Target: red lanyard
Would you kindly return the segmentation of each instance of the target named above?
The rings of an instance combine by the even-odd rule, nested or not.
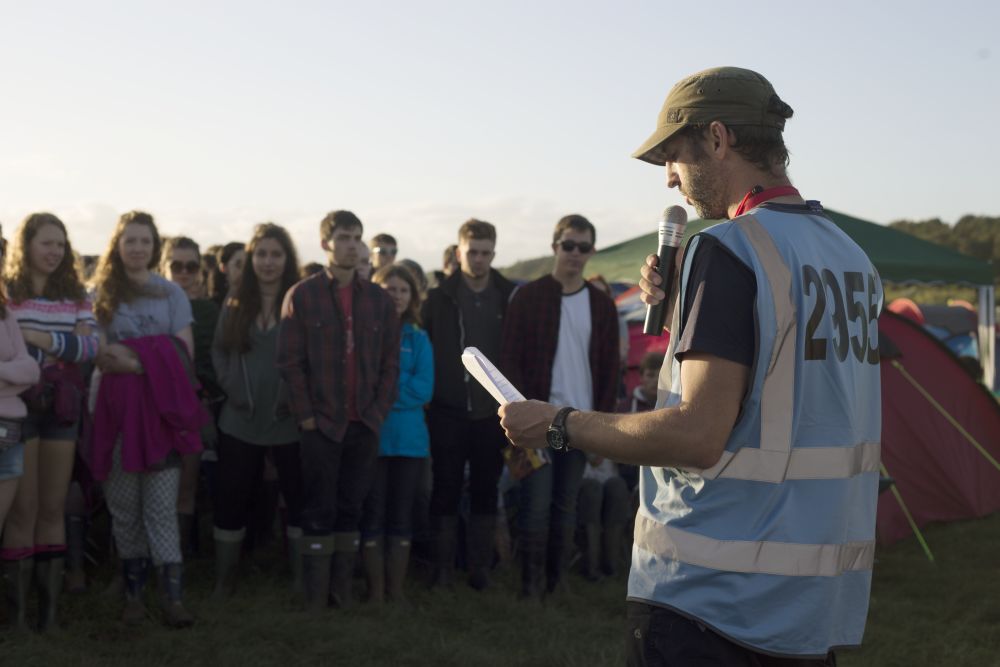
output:
[[[780,197],[792,195],[799,195],[799,191],[795,187],[790,186],[781,186],[765,189],[760,186],[756,186],[746,194],[736,211],[733,217],[737,217],[769,200]]]

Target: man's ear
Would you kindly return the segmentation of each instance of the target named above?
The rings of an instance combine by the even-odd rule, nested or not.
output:
[[[728,152],[728,150],[734,143],[734,137],[725,124],[719,121],[714,121],[709,125],[708,132],[709,150],[718,159],[724,158]]]
[[[321,240],[321,248],[325,251],[330,251],[330,249],[328,241],[324,239],[325,240]]]

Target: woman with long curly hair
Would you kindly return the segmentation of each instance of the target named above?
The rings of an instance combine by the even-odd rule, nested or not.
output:
[[[160,260],[161,242],[154,220],[148,213],[133,211],[122,215],[96,271],[95,315],[108,343],[98,357],[99,379],[91,467],[96,478],[105,479],[105,495],[113,520],[113,532],[124,572],[126,591],[125,622],[138,622],[147,616],[142,597],[151,558],[159,574],[166,623],[173,626],[189,626],[194,619],[182,604],[182,561],[176,512],[182,455],[201,451],[198,430],[207,420],[196,394],[191,358],[193,349],[192,312],[188,298],[180,287],[153,272]],[[158,410],[161,400],[170,400],[171,414]]]
[[[19,395],[39,379],[39,365],[28,353],[17,320],[7,306],[4,290],[0,290],[0,530],[4,527],[8,513],[14,501],[24,464],[23,422],[27,411],[25,405]],[[9,620],[12,626],[19,629],[26,629],[25,610],[25,598],[32,579],[33,562],[30,558],[16,561],[4,562],[2,572],[4,578]],[[0,253],[5,253],[6,242],[0,234]]]
[[[217,573],[215,596],[219,600],[231,594],[246,529],[247,508],[251,501],[255,481],[259,478],[267,455],[272,458],[288,511],[287,532],[295,587],[301,582],[300,548],[302,533],[299,520],[301,476],[298,426],[287,404],[287,391],[276,366],[278,325],[285,292],[299,280],[298,255],[286,229],[270,222],[257,226],[245,252],[250,264],[244,271],[235,295],[227,300],[219,319],[212,351],[217,378],[227,396],[220,415],[218,495],[214,514]]]
[[[83,400],[83,374],[79,366],[97,357],[99,342],[92,308],[76,269],[75,260],[64,223],[52,213],[33,213],[24,220],[17,232],[3,272],[11,311],[17,320],[29,350],[40,365],[42,381],[24,395],[29,409],[24,425],[24,471],[4,532],[0,557],[5,569],[30,570],[33,562],[39,590],[39,629],[43,631],[56,624],[56,602],[63,585],[65,557],[67,551],[64,509],[74,464]],[[22,623],[27,591],[17,590],[16,617]]]

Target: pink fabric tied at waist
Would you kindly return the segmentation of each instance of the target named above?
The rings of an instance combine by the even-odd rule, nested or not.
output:
[[[171,452],[175,451],[182,455],[202,451],[202,445],[199,430],[211,420],[197,396],[197,383],[190,368],[190,361],[183,343],[171,336],[159,335],[119,341],[136,352],[143,367],[143,374],[110,374],[102,376],[96,400],[89,466],[96,480],[105,480],[110,470],[113,452],[117,439],[121,437],[121,457],[123,471],[135,473],[148,471],[163,464]]]

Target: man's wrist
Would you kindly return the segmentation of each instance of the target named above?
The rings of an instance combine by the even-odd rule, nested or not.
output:
[[[552,420],[546,433],[546,440],[549,447],[556,451],[566,451],[569,449],[570,439],[568,431],[567,420],[570,414],[577,411],[576,408],[568,407],[563,407],[558,410]]]

